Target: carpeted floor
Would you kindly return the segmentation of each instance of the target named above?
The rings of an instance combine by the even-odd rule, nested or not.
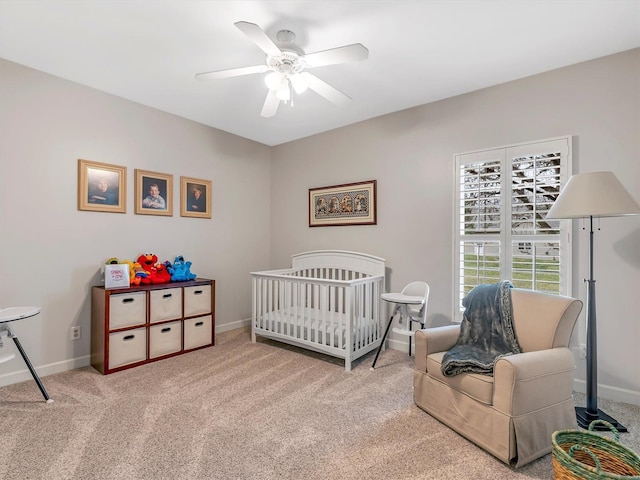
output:
[[[553,479],[550,454],[518,470],[511,469],[417,408],[412,399],[412,359],[402,352],[388,350],[381,355],[376,371],[371,371],[372,354],[355,363],[352,373],[345,373],[341,361],[269,341],[251,344],[247,328],[216,335],[217,346],[106,376],[88,367],[49,376],[42,380],[55,403],[45,405],[34,382],[30,381],[0,388],[0,479],[323,479],[436,479],[440,480]],[[621,442],[637,452],[640,446],[640,407],[603,401],[600,406],[630,428],[631,433],[622,435]]]

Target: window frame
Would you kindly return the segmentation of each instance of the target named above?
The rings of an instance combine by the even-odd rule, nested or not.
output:
[[[453,237],[454,241],[453,256],[454,273],[453,278],[453,322],[462,321],[462,279],[461,243],[466,240],[480,239],[484,242],[497,242],[500,254],[499,279],[512,279],[513,267],[513,247],[514,243],[541,241],[547,240],[559,243],[559,295],[571,295],[572,287],[572,271],[571,222],[559,221],[559,234],[542,234],[534,232],[527,234],[514,234],[512,230],[513,212],[512,166],[515,158],[560,152],[560,191],[565,186],[572,173],[572,154],[573,136],[563,136],[462,153],[454,155],[454,186]],[[461,166],[485,163],[493,161],[500,165],[500,222],[499,232],[486,234],[478,233],[465,235],[462,231],[461,216]]]

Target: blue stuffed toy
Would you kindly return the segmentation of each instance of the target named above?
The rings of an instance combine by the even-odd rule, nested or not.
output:
[[[195,279],[197,275],[191,272],[190,269],[192,262],[188,261],[186,263],[182,255],[176,257],[174,263],[169,268],[168,264],[167,269],[171,275],[171,281],[186,281]],[[165,262],[167,264],[170,262]]]

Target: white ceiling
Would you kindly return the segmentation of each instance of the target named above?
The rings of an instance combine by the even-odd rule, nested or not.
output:
[[[234,1],[194,0],[0,0],[0,57],[272,146],[404,109],[640,46],[640,0],[558,0]],[[267,91],[261,74],[203,82],[194,80],[195,73],[261,64],[266,56],[233,23],[242,20],[260,25],[272,39],[281,28],[295,32],[297,44],[309,53],[360,42],[370,50],[366,61],[314,68],[312,73],[354,99],[347,107],[337,107],[310,90],[295,98],[295,106],[281,105],[275,118],[259,116]]]

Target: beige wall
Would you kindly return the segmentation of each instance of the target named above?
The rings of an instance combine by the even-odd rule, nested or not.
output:
[[[429,313],[432,325],[448,324],[452,316],[453,154],[564,135],[574,135],[574,173],[611,169],[640,202],[640,48],[378,118],[273,148],[272,181],[271,265],[275,268],[288,267],[292,253],[321,248],[332,248],[362,251],[386,258],[390,272],[388,290],[397,291],[411,280],[425,280],[432,286]],[[599,382],[601,395],[640,404],[640,378],[638,346],[640,342],[640,217],[603,219],[595,240],[598,311]],[[378,179],[378,225],[367,226],[308,228],[307,223],[307,189],[371,179]],[[588,236],[574,223],[574,295],[586,301],[586,292],[582,279],[588,277]],[[574,336],[574,343],[585,342],[584,313]],[[579,361],[578,377],[584,380],[584,361]],[[398,348],[406,348],[399,337],[391,343]]]
[[[42,307],[41,315],[14,323],[14,328],[32,361],[44,375],[89,363],[90,286],[100,283],[99,267],[111,256],[132,259],[147,251],[155,252],[161,260],[173,260],[179,253],[192,262],[192,271],[202,277],[217,279],[216,316],[218,330],[237,326],[250,316],[251,300],[250,270],[269,267],[270,193],[271,151],[269,147],[9,62],[0,61],[0,306],[37,305]],[[127,166],[127,214],[77,211],[77,171],[79,158]],[[174,217],[134,215],[134,168],[173,174]],[[181,175],[213,180],[213,216],[212,220],[180,217],[179,194]],[[31,377],[20,359],[0,364],[0,385]],[[83,338],[70,342],[70,326],[81,325]]]
[[[43,314],[14,325],[33,362],[44,374],[88,364],[89,288],[99,281],[98,267],[108,256],[131,257],[152,249],[164,260],[180,254],[194,262],[193,272],[217,279],[217,322],[223,329],[245,324],[251,310],[249,271],[290,266],[290,254],[314,249],[333,248],[362,251],[387,258],[389,290],[397,290],[412,280],[423,279],[431,283],[430,318],[432,325],[449,324],[452,308],[452,229],[453,155],[461,152],[565,135],[575,135],[574,172],[613,170],[634,196],[640,200],[640,49],[626,52],[378,118],[272,148],[1,60],[0,78],[0,307],[31,304],[43,306]],[[603,219],[596,235],[596,275],[598,292],[600,396],[640,404],[640,374],[637,367],[640,338],[640,217]],[[371,179],[378,179],[378,226],[308,228],[307,223],[307,188]],[[77,158],[128,166],[127,215],[76,211]],[[173,218],[133,215],[133,171],[134,167],[174,174],[174,214]],[[212,221],[179,217],[179,175],[213,179],[214,198]],[[574,226],[574,295],[585,300],[587,294],[581,279],[587,276],[587,235]],[[18,360],[0,364],[0,385],[31,378]],[[69,327],[81,324],[84,338],[76,342],[69,341]],[[585,341],[583,315],[573,343]],[[584,369],[580,360],[577,387],[583,389]],[[397,339],[392,340],[393,348],[407,348]]]

